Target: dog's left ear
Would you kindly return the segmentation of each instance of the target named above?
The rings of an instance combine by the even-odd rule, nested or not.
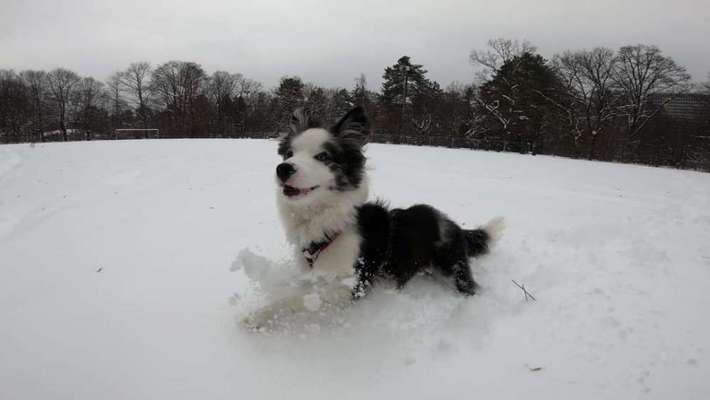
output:
[[[370,129],[369,122],[362,107],[358,106],[349,111],[344,117],[331,128],[331,131],[334,135],[344,139],[351,140],[362,146],[366,144],[370,135]]]

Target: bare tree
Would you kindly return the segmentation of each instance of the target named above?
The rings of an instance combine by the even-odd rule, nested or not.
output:
[[[374,102],[370,95],[367,86],[367,80],[365,74],[361,72],[360,76],[354,79],[354,87],[351,92],[351,96],[354,104],[363,108],[368,112],[372,112],[371,108]]]
[[[241,132],[246,132],[249,130],[250,126],[249,116],[255,112],[256,108],[260,101],[259,99],[261,95],[263,95],[261,83],[251,79],[243,77],[240,73],[240,78],[236,82],[234,93],[237,104],[237,112],[240,117]]]
[[[262,85],[258,82],[248,78],[243,77],[241,74],[235,74],[239,77],[235,84],[235,96],[240,97],[249,98],[255,95],[258,91],[262,90]]]
[[[613,120],[618,114],[618,105],[619,97],[614,90],[614,83],[613,76],[616,65],[616,58],[614,52],[607,48],[596,48],[591,50],[584,50],[572,52],[566,52],[562,55],[555,56],[553,63],[561,79],[567,86],[567,92],[572,100],[569,115],[570,126],[574,134],[575,144],[582,135],[588,135],[591,139],[588,158],[593,159],[598,137],[610,126]]]
[[[32,104],[32,130],[39,141],[43,141],[44,137],[43,133],[46,126],[46,114],[48,90],[47,73],[44,71],[27,70],[20,73],[21,77],[29,89],[30,96]],[[37,140],[33,138],[32,140]]]
[[[67,122],[69,117],[69,113],[75,87],[81,78],[76,73],[62,68],[58,68],[48,73],[47,77],[48,85],[52,100],[56,106],[56,110],[59,127],[64,141],[68,141],[67,128]]]
[[[74,114],[76,117],[76,125],[82,128],[86,140],[90,140],[90,133],[96,129],[97,125],[97,116],[98,110],[104,108],[108,101],[109,96],[105,89],[105,85],[91,77],[84,77],[76,86],[75,94],[75,99],[74,103],[77,109]]]
[[[521,41],[502,38],[494,38],[487,41],[488,50],[472,50],[469,56],[470,61],[472,65],[484,68],[477,73],[477,78],[481,81],[486,81],[506,62],[511,60],[515,57],[527,52],[535,53],[538,49],[527,40]]]
[[[179,133],[184,134],[186,129],[193,133],[197,116],[194,111],[195,100],[203,91],[206,78],[205,72],[200,65],[192,62],[176,61],[170,61],[154,69],[151,78],[151,89],[158,99],[167,109],[175,124],[174,128],[184,131]]]
[[[224,71],[215,71],[209,78],[207,86],[210,96],[216,98],[230,97],[234,95],[238,82],[243,79],[242,74],[234,74]]]
[[[150,86],[151,65],[147,62],[137,62],[130,64],[126,70],[119,73],[118,77],[121,84],[129,95],[136,108],[137,114],[141,121],[143,128],[148,128],[148,120],[150,112],[149,104],[150,96],[149,90]]]
[[[84,109],[90,107],[97,107],[102,104],[106,97],[105,86],[102,82],[96,80],[92,77],[86,77],[81,79],[77,86],[76,90],[79,106]]]
[[[107,81],[106,84],[110,104],[110,108],[112,115],[116,118],[120,115],[127,106],[123,96],[124,89],[121,80],[121,73],[119,72],[110,76]]]
[[[659,47],[640,44],[639,45],[622,47],[618,52],[613,75],[614,82],[621,92],[624,99],[624,103],[621,108],[627,118],[627,133],[632,137],[638,134],[647,122],[659,111],[659,107],[649,107],[649,95],[656,93],[674,93],[687,91],[690,77],[685,68],[679,65],[671,58],[663,55]]]
[[[237,82],[243,79],[242,74],[234,74],[224,71],[215,71],[209,78],[207,84],[207,91],[212,101],[216,106],[217,120],[217,126],[220,134],[226,133],[225,118],[228,111],[227,106],[232,103],[232,98],[236,90]]]

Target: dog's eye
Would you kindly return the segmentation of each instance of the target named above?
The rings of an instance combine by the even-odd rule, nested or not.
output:
[[[292,150],[290,150],[285,154],[284,159],[288,159],[292,157],[293,157],[294,154]]]
[[[316,154],[314,158],[319,161],[322,162],[327,162],[331,160],[331,159],[330,155],[326,152],[322,152],[320,153]]]

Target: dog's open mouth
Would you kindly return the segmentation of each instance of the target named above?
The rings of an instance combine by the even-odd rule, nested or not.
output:
[[[320,186],[314,186],[310,188],[301,189],[287,185],[283,185],[283,194],[288,197],[291,198],[299,196],[302,196],[307,194],[318,188]]]

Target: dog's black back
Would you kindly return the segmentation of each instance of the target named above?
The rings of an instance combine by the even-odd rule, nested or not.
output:
[[[388,209],[386,205],[380,202],[362,204],[358,212],[358,226],[361,237],[361,253],[355,268],[359,279],[355,289],[354,296],[362,296],[378,276],[393,278],[399,288],[403,287],[414,275],[431,267],[447,277],[451,277],[460,292],[467,295],[474,295],[477,285],[473,279],[469,264],[469,258],[486,253],[492,235],[484,229],[464,230],[433,207],[426,205],[417,205],[404,209]]]

